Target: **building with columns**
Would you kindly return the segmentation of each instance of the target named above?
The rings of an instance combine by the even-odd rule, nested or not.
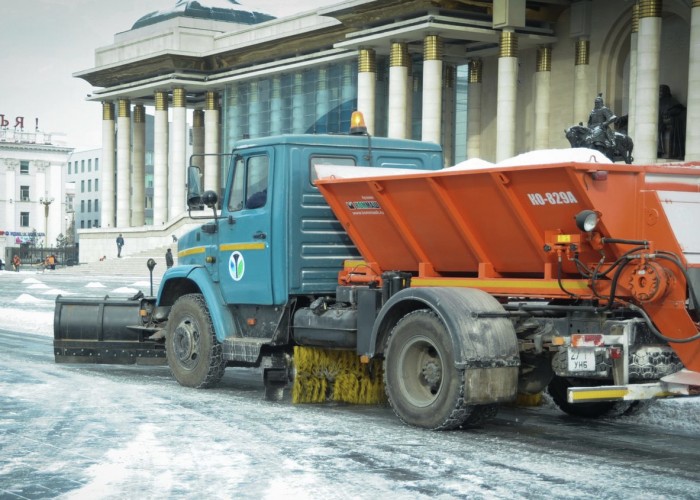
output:
[[[65,216],[72,202],[71,196],[66,187],[66,169],[67,159],[72,150],[50,135],[39,131],[21,131],[4,127],[0,129],[0,258],[7,264],[15,252],[25,258],[34,257],[34,248],[55,248],[59,237],[66,234],[67,224]]]
[[[185,217],[185,181],[189,124],[193,159],[204,170],[204,188],[220,191],[225,181],[225,163],[214,155],[231,150],[237,139],[285,133],[346,132],[352,110],[360,109],[373,135],[410,138],[441,143],[448,165],[476,156],[493,162],[536,149],[569,147],[563,129],[579,122],[586,122],[599,92],[617,116],[626,116],[636,164],[658,162],[659,84],[668,84],[674,97],[687,108],[687,124],[700,114],[700,0],[355,0],[280,19],[240,9],[200,8],[207,2],[175,1],[171,10],[147,14],[128,31],[114,35],[114,44],[96,49],[94,67],[74,74],[94,86],[90,99],[103,106],[103,147],[101,221],[123,229],[143,227],[145,112],[153,112],[153,226],[166,228]],[[686,127],[685,160],[700,160],[699,130]]]

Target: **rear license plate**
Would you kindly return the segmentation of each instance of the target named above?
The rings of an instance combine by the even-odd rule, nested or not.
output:
[[[568,371],[574,372],[591,371],[595,371],[596,366],[595,357],[595,350],[592,348],[568,348]]]

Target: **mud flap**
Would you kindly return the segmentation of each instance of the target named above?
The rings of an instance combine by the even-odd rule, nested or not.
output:
[[[141,310],[150,311],[154,306],[153,299],[140,298],[124,299],[106,297],[102,298],[72,298],[57,296],[54,317],[54,346],[55,362],[60,363],[129,364],[166,365],[165,346],[162,340],[148,340],[158,330],[145,325],[141,315]]]

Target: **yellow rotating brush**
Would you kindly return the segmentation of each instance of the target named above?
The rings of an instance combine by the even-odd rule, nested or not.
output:
[[[375,359],[371,360],[369,364],[362,363],[359,356],[353,351],[294,346],[294,360],[296,371],[293,387],[292,398],[293,403],[318,403],[328,401],[345,402],[355,404],[378,404],[386,401],[383,384],[382,361]]]

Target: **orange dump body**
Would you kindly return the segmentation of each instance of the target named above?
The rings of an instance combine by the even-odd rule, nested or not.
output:
[[[317,185],[373,272],[379,275],[385,271],[405,271],[413,273],[412,286],[473,286],[500,297],[590,299],[604,303],[612,290],[610,277],[592,282],[582,275],[573,258],[593,270],[603,258],[607,267],[635,245],[600,242],[600,238],[649,241],[640,261],[626,267],[615,286],[615,298],[642,306],[665,336],[682,339],[695,335],[699,330],[686,308],[686,280],[678,266],[667,260],[653,260],[656,251],[669,252],[686,268],[700,267],[700,239],[693,234],[700,218],[700,165],[646,166],[571,162],[567,163],[488,168],[472,170],[448,169],[426,173],[371,177],[320,179]],[[700,370],[700,340],[684,344],[671,343],[688,369]],[[602,219],[594,234],[583,233],[575,225],[575,215],[586,209],[599,212]],[[647,260],[654,261],[653,268],[644,265]],[[656,272],[656,282],[647,279]]]

